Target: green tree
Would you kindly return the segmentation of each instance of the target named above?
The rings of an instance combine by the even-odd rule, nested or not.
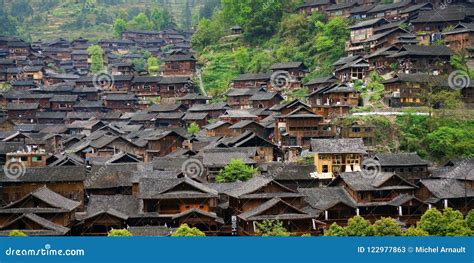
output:
[[[289,236],[290,234],[283,226],[283,222],[278,220],[265,220],[261,222],[256,222],[256,234],[262,236]]]
[[[103,70],[104,66],[103,55],[104,57],[104,52],[102,48],[98,45],[92,45],[87,49],[89,56],[91,59],[91,67],[90,69],[92,73],[96,73],[102,70]]]
[[[374,231],[373,227],[369,221],[360,216],[354,216],[348,220],[348,223],[346,227],[345,226],[345,231],[348,236],[372,236],[374,235]]]
[[[347,236],[347,234],[344,228],[345,227],[340,226],[336,223],[333,223],[324,233],[325,236]]]
[[[147,30],[152,30],[154,25],[153,24],[147,16],[143,13],[139,13],[139,14],[129,21],[127,23],[127,27],[128,29]]]
[[[388,218],[382,217],[382,218],[378,220],[373,224],[373,228],[375,233],[375,236],[401,236],[402,234],[402,230],[399,224],[392,218]]]
[[[447,223],[443,215],[440,211],[435,208],[434,208],[427,210],[422,216],[419,222],[418,223],[418,227],[423,230],[427,232],[429,235],[434,236],[444,236],[447,225]]]
[[[108,234],[109,237],[129,237],[133,235],[126,229],[113,229],[109,231]]]
[[[127,23],[124,19],[120,18],[118,18],[114,20],[113,30],[115,38],[121,38],[122,34],[127,28]]]
[[[23,232],[19,230],[12,230],[9,232],[9,236],[12,237],[25,237],[28,235]]]
[[[146,69],[146,62],[144,58],[134,58],[136,59],[132,59],[132,66],[135,71],[140,72],[145,71]]]
[[[466,221],[467,226],[474,232],[474,210],[470,210],[468,214],[467,214],[465,219]]]
[[[246,165],[241,159],[232,159],[223,169],[219,171],[218,175],[216,177],[216,182],[221,183],[241,181],[245,181],[251,178],[257,173],[257,169],[250,165]]]
[[[159,65],[158,60],[156,57],[152,56],[150,56],[147,61],[147,68],[149,73],[151,74],[155,74],[157,73],[159,69]]]
[[[198,134],[200,132],[200,128],[198,124],[194,122],[193,122],[188,126],[187,131],[189,134],[194,135]]]
[[[188,224],[183,224],[174,232],[173,232],[171,236],[176,237],[187,237],[196,236],[200,237],[205,236],[205,233],[199,230],[198,228],[194,227],[192,228],[187,225]]]
[[[417,227],[411,226],[402,234],[405,236],[428,236],[428,233],[422,229]]]

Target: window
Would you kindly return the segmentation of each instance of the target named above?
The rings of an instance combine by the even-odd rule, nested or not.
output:
[[[322,168],[322,173],[328,173],[329,172],[329,168],[328,165],[323,165]]]
[[[167,88],[168,91],[174,91],[175,90],[175,86],[173,85],[169,85]]]

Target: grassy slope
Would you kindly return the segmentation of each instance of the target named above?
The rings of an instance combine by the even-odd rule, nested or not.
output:
[[[40,23],[31,21],[31,18],[24,21],[22,26],[25,32],[23,35],[30,35],[32,40],[45,39],[56,39],[59,37],[70,39],[76,38],[80,36],[95,40],[103,38],[112,38],[112,24],[102,24],[98,25],[95,23],[96,15],[92,14],[87,17],[88,21],[92,22],[93,26],[86,29],[76,30],[65,30],[61,27],[73,19],[81,9],[83,5],[82,1],[68,0],[63,0],[57,5],[47,11],[42,11],[38,9],[39,4],[42,0],[32,0],[31,3],[35,15],[39,15],[45,20]],[[143,11],[158,6],[153,0],[136,0],[134,1],[127,1],[122,4],[107,6],[112,14],[116,14],[122,11],[127,11],[133,8],[139,8]],[[179,27],[181,23],[183,11],[187,0],[167,0],[165,3],[166,7],[173,15]],[[192,11],[194,15],[198,13],[204,0],[191,0]],[[98,3],[99,8],[106,5]]]

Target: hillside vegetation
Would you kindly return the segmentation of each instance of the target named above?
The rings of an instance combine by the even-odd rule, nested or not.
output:
[[[154,10],[159,10],[168,14],[173,22],[178,28],[191,29],[201,17],[208,17],[219,2],[218,0],[84,0],[13,0],[7,1],[1,0],[0,5],[0,32],[13,35],[20,35],[24,40],[55,39],[62,37],[70,39],[81,36],[94,40],[113,37],[113,26],[115,18],[123,18],[127,20],[131,20],[142,12],[150,18]]]

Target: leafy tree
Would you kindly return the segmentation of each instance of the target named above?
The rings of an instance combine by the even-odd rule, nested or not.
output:
[[[115,37],[119,38],[121,37],[123,32],[127,29],[127,23],[124,19],[120,18],[118,18],[114,20],[114,24],[113,27],[114,35]]]
[[[447,225],[447,223],[443,215],[440,211],[435,208],[433,208],[425,212],[418,223],[418,227],[423,230],[427,232],[429,235],[436,236],[444,236]]]
[[[9,232],[9,236],[12,237],[25,237],[28,235],[23,232],[19,230],[13,230]]]
[[[344,228],[345,227],[340,226],[336,223],[333,223],[324,233],[325,236],[347,236],[347,234]]]
[[[158,72],[159,68],[159,66],[158,59],[156,57],[152,56],[150,56],[147,61],[147,65],[148,71],[150,74],[154,74],[154,73]]]
[[[194,135],[198,134],[200,132],[200,128],[198,124],[194,122],[193,122],[188,126],[187,131],[189,134]]]
[[[290,234],[283,226],[283,222],[278,220],[265,220],[260,223],[261,222],[256,222],[256,234],[262,236],[289,236]]]
[[[196,32],[193,35],[191,42],[193,46],[198,49],[203,49],[209,45],[217,42],[224,34],[224,30],[220,24],[220,19],[214,19],[212,20],[204,18],[199,21]],[[221,16],[221,12],[215,13],[215,17]]]
[[[151,12],[150,19],[150,20],[153,24],[153,29],[159,31],[165,29],[170,28],[175,26],[172,15],[171,15],[167,9],[163,8],[164,9],[156,8]]]
[[[463,219],[457,219],[453,221],[448,221],[448,223],[445,230],[445,236],[471,236],[473,233],[469,227],[468,228],[467,222]]]
[[[146,69],[146,62],[144,58],[134,58],[136,59],[132,59],[132,66],[134,70],[138,72],[145,71]]]
[[[470,231],[474,231],[474,210],[470,210],[468,214],[467,214],[465,219],[466,221],[467,226],[472,230]]]
[[[433,93],[429,94],[430,98],[431,106],[446,109],[458,109],[462,108],[464,104],[461,99],[461,93],[458,91],[441,90],[439,91],[434,91]]]
[[[98,45],[92,45],[87,49],[89,56],[91,59],[91,67],[90,69],[92,73],[96,73],[104,69],[104,63],[103,58],[104,52],[102,48]]]
[[[144,30],[152,30],[153,28],[153,24],[149,19],[144,13],[139,13],[137,16],[133,17],[133,19],[127,22],[127,28],[131,29]]]
[[[428,233],[422,229],[417,227],[411,226],[402,234],[405,236],[428,236]]]
[[[360,216],[354,216],[348,220],[348,223],[345,229],[347,236],[373,236],[374,234],[374,229],[370,222],[362,217]]]
[[[205,233],[199,230],[198,228],[194,227],[192,228],[187,225],[188,224],[183,224],[174,232],[173,232],[171,236],[176,237],[185,237],[196,236],[200,237],[205,236]]]
[[[373,224],[373,228],[375,233],[375,236],[401,236],[402,234],[402,230],[399,224],[392,218],[386,218],[382,217],[382,218],[378,220]]]
[[[240,159],[234,159],[221,170],[216,177],[216,182],[221,183],[241,181],[245,181],[251,178],[257,173],[257,169],[249,165],[247,165]]]
[[[129,237],[133,235],[126,229],[113,229],[109,231],[108,234],[109,237]]]

